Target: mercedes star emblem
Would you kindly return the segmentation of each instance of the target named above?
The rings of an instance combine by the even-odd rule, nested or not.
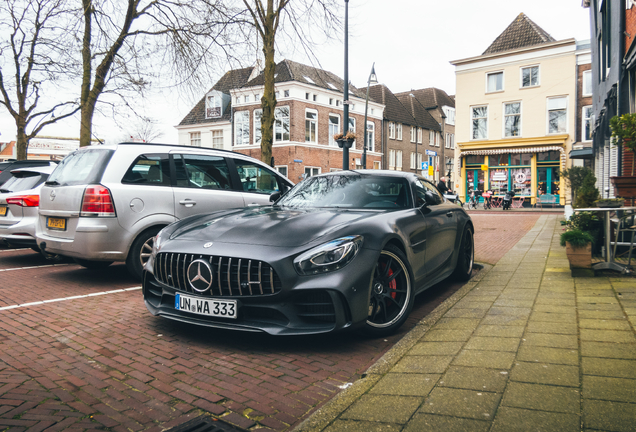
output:
[[[202,293],[210,289],[213,279],[212,269],[207,261],[203,259],[195,259],[189,266],[187,270],[187,275],[190,286],[197,292]]]

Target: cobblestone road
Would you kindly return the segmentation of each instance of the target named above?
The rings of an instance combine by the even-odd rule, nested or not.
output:
[[[74,264],[51,265],[29,250],[0,250],[0,307],[21,306],[0,311],[0,430],[73,430],[93,429],[118,431],[161,430],[177,425],[202,413],[209,412],[243,428],[283,431],[288,430],[358,377],[423,317],[460,287],[449,283],[440,284],[418,297],[411,317],[399,333],[388,338],[368,339],[357,333],[299,338],[274,338],[262,335],[240,334],[200,328],[153,317],[146,311],[138,285],[128,275],[123,265],[114,265],[103,271],[88,271]],[[538,215],[521,213],[483,216],[475,211],[477,259],[493,263],[532,227]]]

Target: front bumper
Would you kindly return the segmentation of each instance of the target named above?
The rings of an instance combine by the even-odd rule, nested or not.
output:
[[[364,324],[367,319],[372,272],[379,255],[378,251],[361,249],[353,261],[340,270],[312,276],[299,276],[293,266],[293,257],[278,248],[251,246],[246,253],[244,245],[227,245],[223,250],[225,257],[234,256],[233,260],[262,260],[274,269],[277,280],[275,294],[268,290],[263,293],[226,295],[225,291],[215,290],[211,293],[198,294],[185,284],[175,286],[162,282],[168,280],[163,274],[161,278],[154,276],[155,263],[154,259],[149,260],[143,275],[143,293],[146,306],[152,314],[175,320],[208,327],[254,332],[262,332],[274,335],[300,335],[325,333],[354,328]],[[175,297],[178,293],[210,299],[237,300],[238,314],[237,319],[204,316],[186,311],[175,309]],[[216,256],[212,254],[203,256]]]

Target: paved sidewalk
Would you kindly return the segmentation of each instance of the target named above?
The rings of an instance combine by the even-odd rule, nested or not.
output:
[[[351,387],[341,393],[298,427],[295,431],[494,431],[636,431],[636,278],[617,277],[572,278],[564,248],[559,246],[561,215],[543,214],[532,229],[493,267],[489,266],[425,319]]]

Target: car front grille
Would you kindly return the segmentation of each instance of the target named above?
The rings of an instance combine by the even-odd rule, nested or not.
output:
[[[213,279],[210,289],[203,293],[197,292],[199,294],[214,296],[257,296],[272,295],[278,293],[282,287],[279,277],[270,265],[261,261],[231,257],[209,256],[197,254],[167,253],[161,253],[156,256],[154,264],[154,276],[161,283],[177,289],[189,292],[195,292],[188,280],[187,272],[189,266],[194,260],[203,259],[210,263]]]

